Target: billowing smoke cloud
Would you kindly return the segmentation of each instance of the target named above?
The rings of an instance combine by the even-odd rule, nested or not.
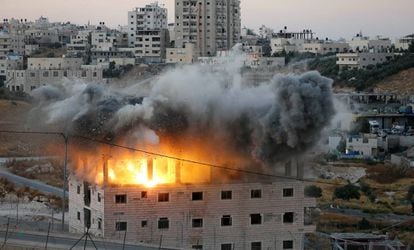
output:
[[[121,141],[136,145],[158,145],[167,140],[177,142],[174,147],[192,147],[192,138],[203,138],[206,146],[215,145],[217,151],[225,150],[263,164],[270,165],[302,153],[318,141],[321,130],[330,123],[334,110],[331,88],[332,81],[316,72],[310,72],[300,75],[276,75],[269,81],[258,86],[242,86],[240,72],[240,64],[238,60],[224,63],[219,66],[194,65],[175,68],[144,84],[138,83],[125,89],[117,89],[107,85],[87,84],[79,82],[68,82],[55,87],[42,87],[33,92],[38,104],[35,112],[43,112],[46,116],[45,123],[57,125],[73,134],[80,134],[115,142]]]

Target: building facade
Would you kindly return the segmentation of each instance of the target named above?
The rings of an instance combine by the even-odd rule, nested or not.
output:
[[[349,44],[347,43],[342,42],[314,40],[314,41],[305,42],[303,45],[303,49],[301,52],[307,53],[305,52],[316,54],[323,55],[331,53],[344,53],[349,51]]]
[[[169,44],[169,35],[167,17],[167,9],[161,6],[157,3],[153,3],[141,8],[136,8],[133,10],[128,12],[128,46],[135,48],[135,57],[147,63],[159,63],[165,61],[166,49]]]
[[[175,0],[175,34],[176,38],[175,47],[184,47],[186,43],[190,42],[195,44],[200,56],[215,56],[218,51],[229,50],[240,41],[241,31],[240,0]]]
[[[349,40],[350,49],[355,52],[375,52],[380,53],[389,52],[390,49],[392,44],[390,39],[388,38],[383,38],[378,36],[376,37],[371,38],[363,36],[362,34],[358,34],[358,35],[354,37],[350,42]]]
[[[308,216],[316,204],[315,199],[304,197],[304,183],[296,181],[257,182],[245,183],[197,184],[193,185],[177,184],[173,186],[166,185],[149,188],[142,186],[98,186],[89,184],[71,174],[69,181],[69,219],[71,232],[84,232],[89,227],[89,232],[95,235],[113,239],[123,239],[125,234],[127,241],[154,244],[159,244],[161,238],[163,246],[174,247],[186,249],[242,249],[250,250],[269,249],[304,249],[303,240],[304,234],[316,230]]]
[[[370,66],[373,65],[384,63],[393,58],[395,54],[391,53],[375,53],[364,52],[360,53],[339,53],[335,56],[337,56],[337,63],[335,64],[339,65],[340,69],[365,69]]]
[[[198,54],[197,52],[194,44],[190,43],[186,43],[184,48],[167,48],[166,57],[166,63],[171,64],[191,64],[197,62],[198,56],[197,58]]]
[[[66,78],[71,79],[80,79],[86,82],[102,82],[103,78],[103,71],[100,66],[88,65],[82,65],[83,60],[80,58],[28,58],[28,66],[27,70],[6,70],[6,78],[5,85],[10,91],[23,92],[29,94],[36,88],[49,84],[55,84]]]

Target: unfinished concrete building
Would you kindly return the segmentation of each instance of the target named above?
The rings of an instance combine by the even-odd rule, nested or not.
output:
[[[140,167],[138,172],[146,175],[148,182],[140,182],[140,177],[130,173],[123,181],[123,185],[115,184],[115,176],[120,174],[120,164],[107,161],[103,164],[100,184],[92,184],[85,181],[79,173],[71,175],[69,179],[69,222],[71,232],[85,232],[88,227],[91,234],[102,237],[122,240],[125,235],[127,242],[154,244],[185,249],[244,249],[248,250],[271,249],[303,249],[304,234],[316,230],[309,216],[316,204],[315,198],[304,197],[304,183],[293,178],[259,178],[228,181],[221,181],[218,171],[210,167],[194,166],[180,162],[149,159]],[[301,168],[293,168],[289,165],[283,171],[290,176],[302,175]],[[136,178],[137,182],[147,184],[131,185],[132,178]],[[201,173],[194,174],[194,169],[201,169]],[[156,184],[150,181],[158,180]],[[85,160],[83,164],[89,164]]]

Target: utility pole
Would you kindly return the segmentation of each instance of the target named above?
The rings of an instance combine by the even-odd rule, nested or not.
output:
[[[65,229],[65,214],[66,200],[65,202],[66,196],[67,177],[67,170],[68,152],[68,138],[67,134],[63,133],[61,134],[64,139],[65,145],[64,167],[63,176],[63,184],[62,203],[62,231],[66,230]]]

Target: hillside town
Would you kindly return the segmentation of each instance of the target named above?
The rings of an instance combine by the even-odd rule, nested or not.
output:
[[[155,1],[132,7],[125,15],[125,22],[112,27],[103,20],[97,23],[78,24],[50,19],[44,15],[35,20],[5,16],[0,23],[0,240],[6,249],[218,249],[224,250],[307,249],[351,250],[356,249],[414,249],[414,33],[393,37],[356,30],[353,37],[336,39],[319,35],[324,32],[304,24],[301,30],[291,30],[287,24],[263,25],[256,30],[242,24],[241,0],[174,0],[174,11]]]

